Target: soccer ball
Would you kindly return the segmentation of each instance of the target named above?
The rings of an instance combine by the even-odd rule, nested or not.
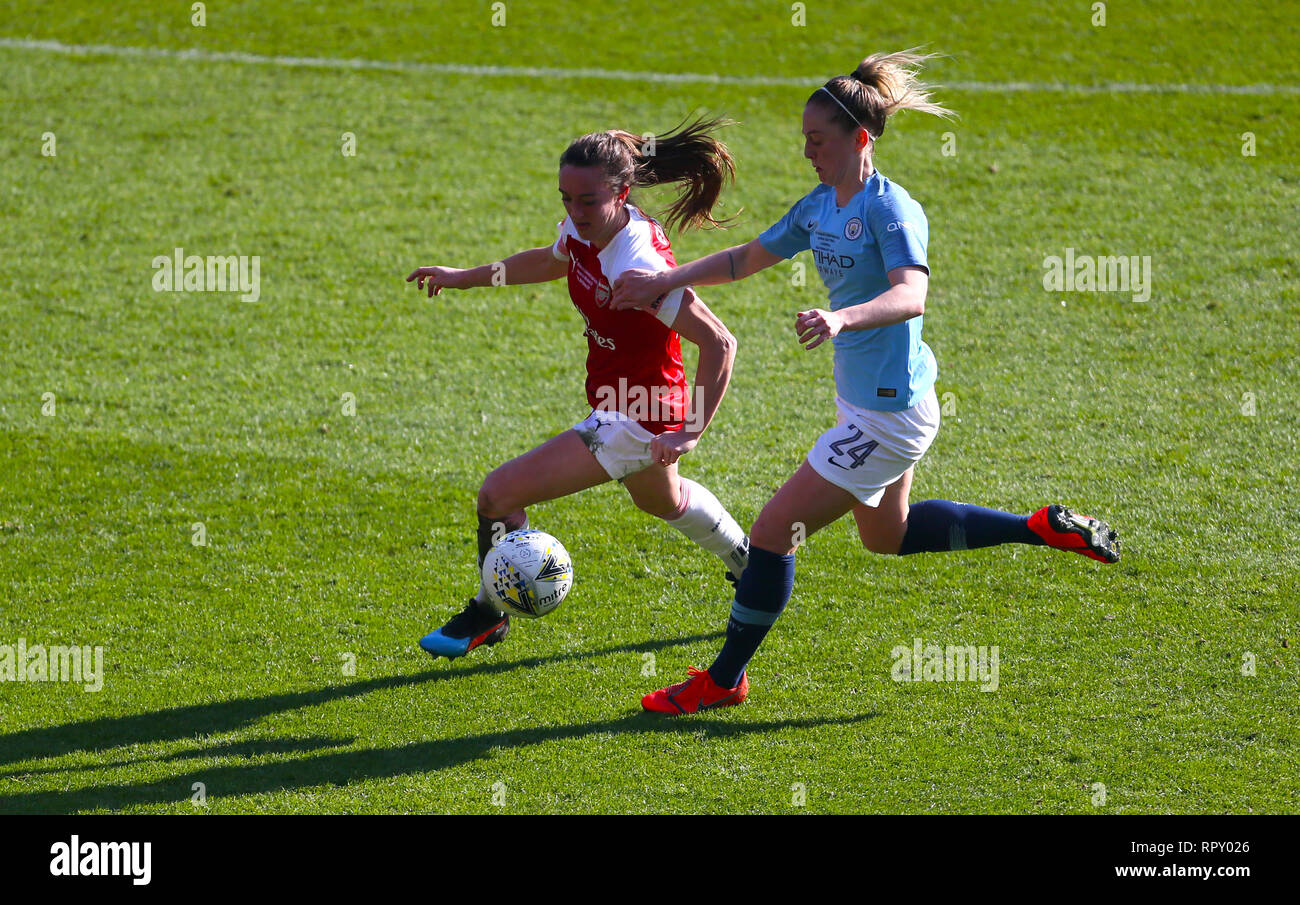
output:
[[[559,606],[573,584],[573,568],[569,555],[563,545],[553,536],[537,530],[524,529],[507,533],[485,557],[482,569],[483,582],[497,605],[512,614],[530,618],[545,616]]]

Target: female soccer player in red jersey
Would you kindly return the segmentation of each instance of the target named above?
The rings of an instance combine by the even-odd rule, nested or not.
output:
[[[1105,523],[1053,504],[1027,517],[941,499],[908,503],[914,464],[923,456],[938,429],[940,413],[933,387],[936,374],[934,355],[920,337],[928,279],[928,224],[920,205],[874,167],[874,149],[890,115],[904,108],[945,115],[915,76],[924,57],[906,52],[868,57],[851,74],[834,77],[810,95],[803,110],[804,155],[813,166],[820,183],[778,222],[754,240],[668,271],[626,273],[615,285],[615,308],[642,306],[679,286],[729,283],[809,249],[829,294],[830,308],[797,312],[794,325],[798,340],[809,349],[833,341],[839,423],[819,438],[804,463],[766,505],[751,528],[750,562],[737,587],[723,649],[707,671],[692,668],[687,680],[644,696],[642,703],[647,710],[675,714],[740,703],[748,693],[747,664],[788,601],[793,588],[795,550],[804,538],[852,511],[864,547],[876,553],[902,555],[973,548],[1006,543],[1045,544],[1113,564],[1119,557],[1118,539]]]
[[[731,154],[712,134],[720,120],[698,120],[654,140],[653,153],[642,153],[643,139],[623,130],[593,133],[575,139],[560,157],[559,191],[568,216],[559,225],[559,238],[551,245],[523,251],[497,263],[468,269],[422,266],[406,277],[433,296],[450,289],[543,282],[567,276],[570,297],[584,320],[588,347],[586,393],[593,412],[578,424],[489,473],[477,497],[479,567],[499,534],[527,527],[527,506],[578,492],[613,479],[623,483],[637,507],[659,517],[723,561],[734,583],[747,565],[748,538],[709,490],[677,473],[677,459],[694,448],[716,412],[728,386],[736,347],[735,338],[690,288],[677,288],[656,299],[651,310],[615,310],[609,305],[613,282],[627,269],[665,270],[676,264],[663,228],[628,201],[631,187],[678,183],[682,189],[666,215],[666,225],[687,228],[715,222],[711,214],[725,181],[735,175]],[[479,592],[457,616],[420,640],[421,647],[432,655],[456,658],[483,644],[496,644],[505,637],[510,623],[480,583]],[[679,336],[699,346],[699,356],[693,400],[687,392]]]

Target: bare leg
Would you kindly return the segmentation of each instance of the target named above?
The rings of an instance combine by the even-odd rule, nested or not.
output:
[[[898,554],[906,530],[909,507],[908,499],[913,475],[913,467],[909,467],[901,476],[888,486],[878,506],[873,508],[860,503],[853,507],[853,512],[860,538],[865,548],[871,552],[883,554]]]
[[[661,518],[698,546],[717,557],[723,564],[731,581],[738,581],[748,562],[748,542],[742,528],[709,489],[694,481],[679,476],[675,464],[667,466],[653,465],[625,478],[623,482],[636,505],[644,511]]]
[[[569,495],[610,480],[609,475],[591,453],[576,431],[570,429],[498,467],[487,476],[478,494],[478,513],[486,518],[501,519],[521,513],[526,506]]]
[[[649,514],[665,519],[670,519],[678,509],[681,501],[680,481],[676,463],[666,466],[654,464],[640,471],[625,477],[622,482],[637,507]]]
[[[778,554],[792,554],[803,540],[853,509],[857,501],[851,494],[821,477],[805,460],[796,472],[777,492],[765,506],[750,531],[751,545]]]

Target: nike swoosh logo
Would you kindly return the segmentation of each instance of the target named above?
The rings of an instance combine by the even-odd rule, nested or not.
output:
[[[724,696],[713,702],[708,704],[701,702],[699,709],[701,710],[710,709],[724,704],[736,696],[734,692],[732,694]]]

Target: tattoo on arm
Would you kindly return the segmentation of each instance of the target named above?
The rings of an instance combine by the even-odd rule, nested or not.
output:
[[[730,270],[730,278],[732,282],[736,280],[734,261],[734,256],[732,251],[728,249],[728,255]]]

